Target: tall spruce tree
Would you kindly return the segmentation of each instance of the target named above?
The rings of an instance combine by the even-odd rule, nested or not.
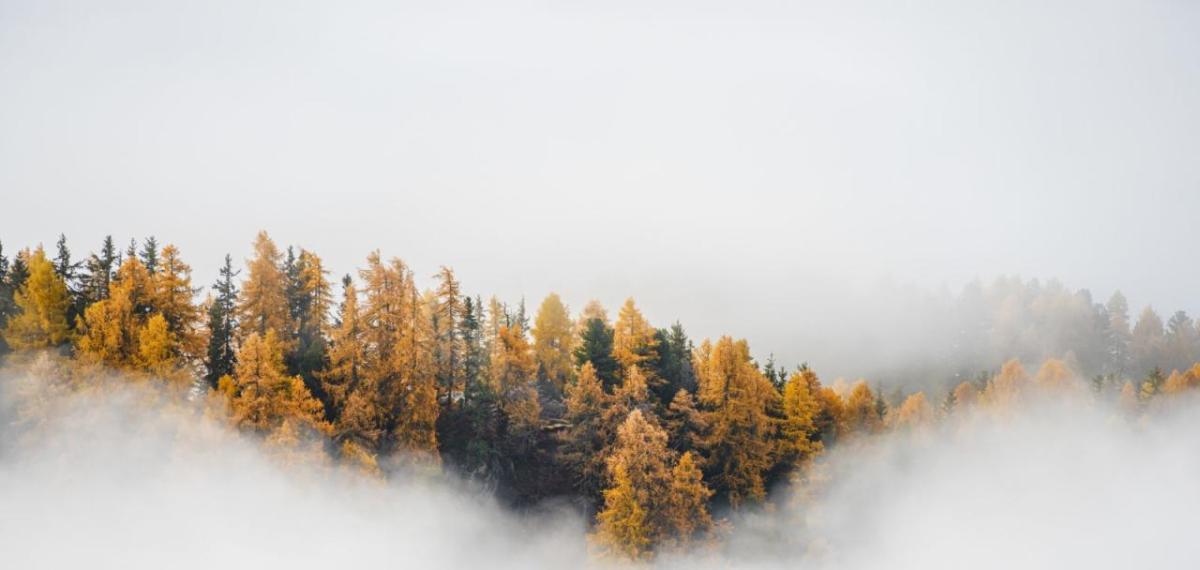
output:
[[[620,382],[618,374],[620,366],[613,356],[613,339],[614,331],[601,318],[590,318],[584,324],[579,343],[574,352],[577,367],[581,367],[586,363],[591,363],[599,380],[607,391],[611,392]]]
[[[209,338],[206,365],[207,370],[206,379],[215,387],[222,376],[233,374],[237,363],[237,349],[235,341],[237,334],[237,320],[236,311],[238,295],[238,289],[234,279],[239,272],[232,269],[232,258],[227,253],[217,281],[213,285],[214,295],[209,306],[208,315]]]

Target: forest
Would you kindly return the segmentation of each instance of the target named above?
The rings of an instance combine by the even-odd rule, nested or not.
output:
[[[52,251],[39,245],[8,253],[0,246],[0,350],[8,367],[19,370],[54,364],[56,389],[85,394],[102,375],[161,390],[176,402],[187,402],[260,444],[284,465],[332,463],[373,479],[449,474],[486,490],[512,510],[532,509],[549,501],[566,501],[589,520],[589,544],[598,557],[647,561],[675,552],[706,548],[726,538],[739,513],[793,500],[829,476],[821,461],[830,451],[897,434],[929,434],[981,409],[1002,415],[1044,398],[1104,401],[1130,424],[1162,410],[1200,385],[1200,327],[1182,310],[1164,319],[1148,306],[1131,319],[1129,305],[1119,291],[1101,304],[1088,291],[1012,278],[968,285],[954,300],[944,350],[931,365],[879,381],[822,378],[806,363],[782,363],[752,353],[749,341],[732,336],[694,341],[680,322],[651,324],[631,297],[612,313],[594,300],[575,312],[553,293],[530,311],[523,299],[506,301],[467,292],[449,267],[420,273],[400,259],[372,251],[356,274],[332,278],[316,252],[279,245],[261,231],[242,265],[230,254],[209,288],[197,281],[178,248],[151,237],[120,248],[110,236],[93,252],[77,258],[61,236]],[[19,411],[17,421],[36,422],[37,407]]]

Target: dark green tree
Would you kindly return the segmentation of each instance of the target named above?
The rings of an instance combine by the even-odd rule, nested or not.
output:
[[[612,355],[613,347],[613,329],[605,324],[603,320],[596,318],[592,318],[587,321],[581,334],[581,342],[576,348],[574,353],[577,366],[581,367],[586,363],[590,362],[595,369],[597,375],[606,391],[610,392],[619,382],[619,364]]]
[[[227,254],[219,278],[213,285],[214,296],[209,307],[208,318],[209,340],[206,361],[207,374],[206,378],[214,388],[222,375],[233,374],[236,364],[236,307],[238,292],[234,279],[239,272],[232,269],[232,257]]]
[[[157,270],[159,259],[159,247],[155,236],[149,236],[144,243],[140,255],[141,261],[150,274],[154,274]]]

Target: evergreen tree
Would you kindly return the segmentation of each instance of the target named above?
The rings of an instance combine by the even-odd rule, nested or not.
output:
[[[236,355],[235,340],[238,334],[236,317],[238,292],[234,279],[239,272],[232,269],[232,257],[227,253],[218,279],[213,286],[215,295],[209,304],[207,329],[209,333],[207,355],[205,362],[207,379],[215,389],[221,377],[233,374],[236,364]]]
[[[312,252],[302,249],[298,257],[294,256],[293,249],[289,248],[284,272],[287,277],[287,290],[289,317],[293,327],[291,334],[292,347],[286,357],[289,373],[301,376],[311,391],[324,401],[328,401],[318,378],[319,372],[326,367],[328,356],[328,344],[326,338],[330,310],[332,306],[332,292],[322,260]]]
[[[159,247],[155,236],[150,236],[144,241],[140,256],[141,263],[145,266],[146,270],[152,275],[157,272],[159,263]]]
[[[118,256],[112,236],[105,236],[100,252],[91,254],[86,263],[86,270],[83,280],[81,295],[85,306],[98,302],[107,298],[112,281],[114,279]]]
[[[438,283],[432,315],[433,343],[435,374],[440,394],[439,398],[448,409],[463,397],[464,389],[462,382],[465,364],[465,346],[461,331],[466,307],[463,300],[460,285],[451,269],[443,266],[436,276]]]
[[[574,351],[576,365],[580,367],[589,362],[595,370],[597,376],[608,391],[618,384],[619,363],[612,357],[614,332],[599,318],[590,318],[584,325],[579,344]]]

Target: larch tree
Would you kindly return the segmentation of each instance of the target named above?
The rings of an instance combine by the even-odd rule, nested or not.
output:
[[[167,245],[162,250],[157,264],[159,269],[151,275],[152,303],[155,312],[161,315],[166,323],[168,332],[173,339],[173,359],[190,360],[201,356],[204,349],[204,338],[200,328],[202,310],[195,304],[195,296],[197,289],[192,286],[191,267],[181,260],[178,248],[173,245]]]
[[[1151,306],[1147,306],[1140,315],[1132,331],[1130,348],[1135,367],[1134,375],[1145,374],[1157,365],[1162,356],[1165,333],[1162,320]]]
[[[697,407],[695,397],[685,389],[679,389],[664,412],[664,422],[668,432],[670,446],[672,450],[679,452],[695,451],[702,447],[708,428],[704,415]]]
[[[14,349],[34,349],[60,345],[69,339],[70,333],[67,316],[71,301],[68,289],[62,278],[55,271],[53,264],[47,259],[43,250],[39,247],[28,258],[28,276],[14,294],[13,302],[17,312],[9,318],[4,331],[4,337],[7,344]]]
[[[861,434],[877,433],[883,425],[876,405],[877,397],[865,380],[859,380],[854,384],[846,401],[847,422],[851,432]]]
[[[1001,410],[1011,410],[1019,406],[1030,383],[1029,377],[1019,360],[1013,359],[1005,363],[998,374],[989,381],[980,398],[991,408]]]
[[[574,327],[567,308],[556,293],[551,293],[543,301],[539,308],[532,333],[534,338],[534,352],[537,360],[540,376],[559,390],[563,390],[571,379],[574,371],[573,353],[574,345]]]
[[[822,445],[816,438],[818,429],[817,418],[821,408],[817,395],[812,392],[810,380],[805,376],[805,371],[801,370],[791,374],[784,385],[782,403],[784,416],[780,428],[780,454],[783,459],[797,466],[801,466],[822,450]]]
[[[605,479],[605,449],[609,443],[604,424],[604,412],[608,405],[609,396],[605,392],[591,363],[584,363],[578,375],[577,381],[567,386],[565,401],[566,413],[564,418],[570,426],[562,437],[563,441],[560,451],[561,461],[575,477],[574,487],[581,495],[592,500],[599,498]]]
[[[308,390],[300,377],[286,375],[282,346],[272,328],[264,337],[252,332],[244,341],[239,349],[235,376],[221,378],[219,390],[227,400],[234,425],[267,436],[281,428],[291,431],[300,427],[315,434],[329,435],[331,429],[325,419],[322,404]]]
[[[323,389],[330,403],[329,410],[331,418],[339,416],[346,403],[349,394],[359,385],[366,358],[366,348],[364,342],[364,329],[359,311],[357,288],[348,274],[343,280],[343,300],[339,309],[336,326],[332,332],[329,353],[329,367],[319,373]]]
[[[465,345],[462,333],[463,321],[466,309],[460,285],[451,268],[442,266],[436,276],[438,283],[431,317],[434,340],[433,353],[435,372],[441,400],[447,408],[451,407],[464,396]]]
[[[273,329],[286,350],[290,350],[290,337],[293,327],[288,299],[288,279],[282,265],[283,255],[264,230],[258,233],[254,243],[254,257],[247,261],[247,275],[241,287],[237,312],[240,333],[245,336],[256,332],[261,338]]]
[[[625,371],[634,366],[641,366],[645,361],[657,359],[658,341],[656,335],[657,331],[652,327],[637,308],[633,299],[629,298],[625,302],[620,311],[614,327],[612,355]]]
[[[439,412],[436,384],[430,347],[432,334],[413,280],[412,271],[400,260],[394,258],[385,265],[377,251],[368,256],[368,267],[360,272],[366,301],[362,316],[367,352],[364,374],[379,391],[379,400],[386,423],[388,444],[392,449],[407,453],[419,461],[436,460],[437,441],[436,424]]]
[[[612,485],[604,491],[604,509],[598,514],[594,540],[603,553],[613,557],[637,560],[648,558],[651,552],[652,539],[645,509],[639,501],[627,469],[623,466],[617,465],[612,468]]]
[[[935,420],[934,410],[927,400],[923,392],[918,392],[908,396],[896,410],[892,422],[894,429],[912,431],[926,429],[932,426]]]
[[[705,444],[706,469],[717,491],[724,493],[734,508],[746,501],[761,501],[765,495],[765,473],[774,466],[773,438],[777,427],[767,411],[779,397],[774,387],[757,369],[751,360],[748,345],[744,339],[736,342],[727,335],[711,346],[707,340],[698,352],[708,357],[698,364],[701,403],[708,412],[706,418],[711,430]]]
[[[685,547],[700,535],[712,528],[713,522],[707,507],[708,500],[714,494],[703,481],[702,472],[691,452],[684,452],[679,458],[672,470],[665,516],[665,522],[671,529],[673,535],[670,539],[674,545]]]

